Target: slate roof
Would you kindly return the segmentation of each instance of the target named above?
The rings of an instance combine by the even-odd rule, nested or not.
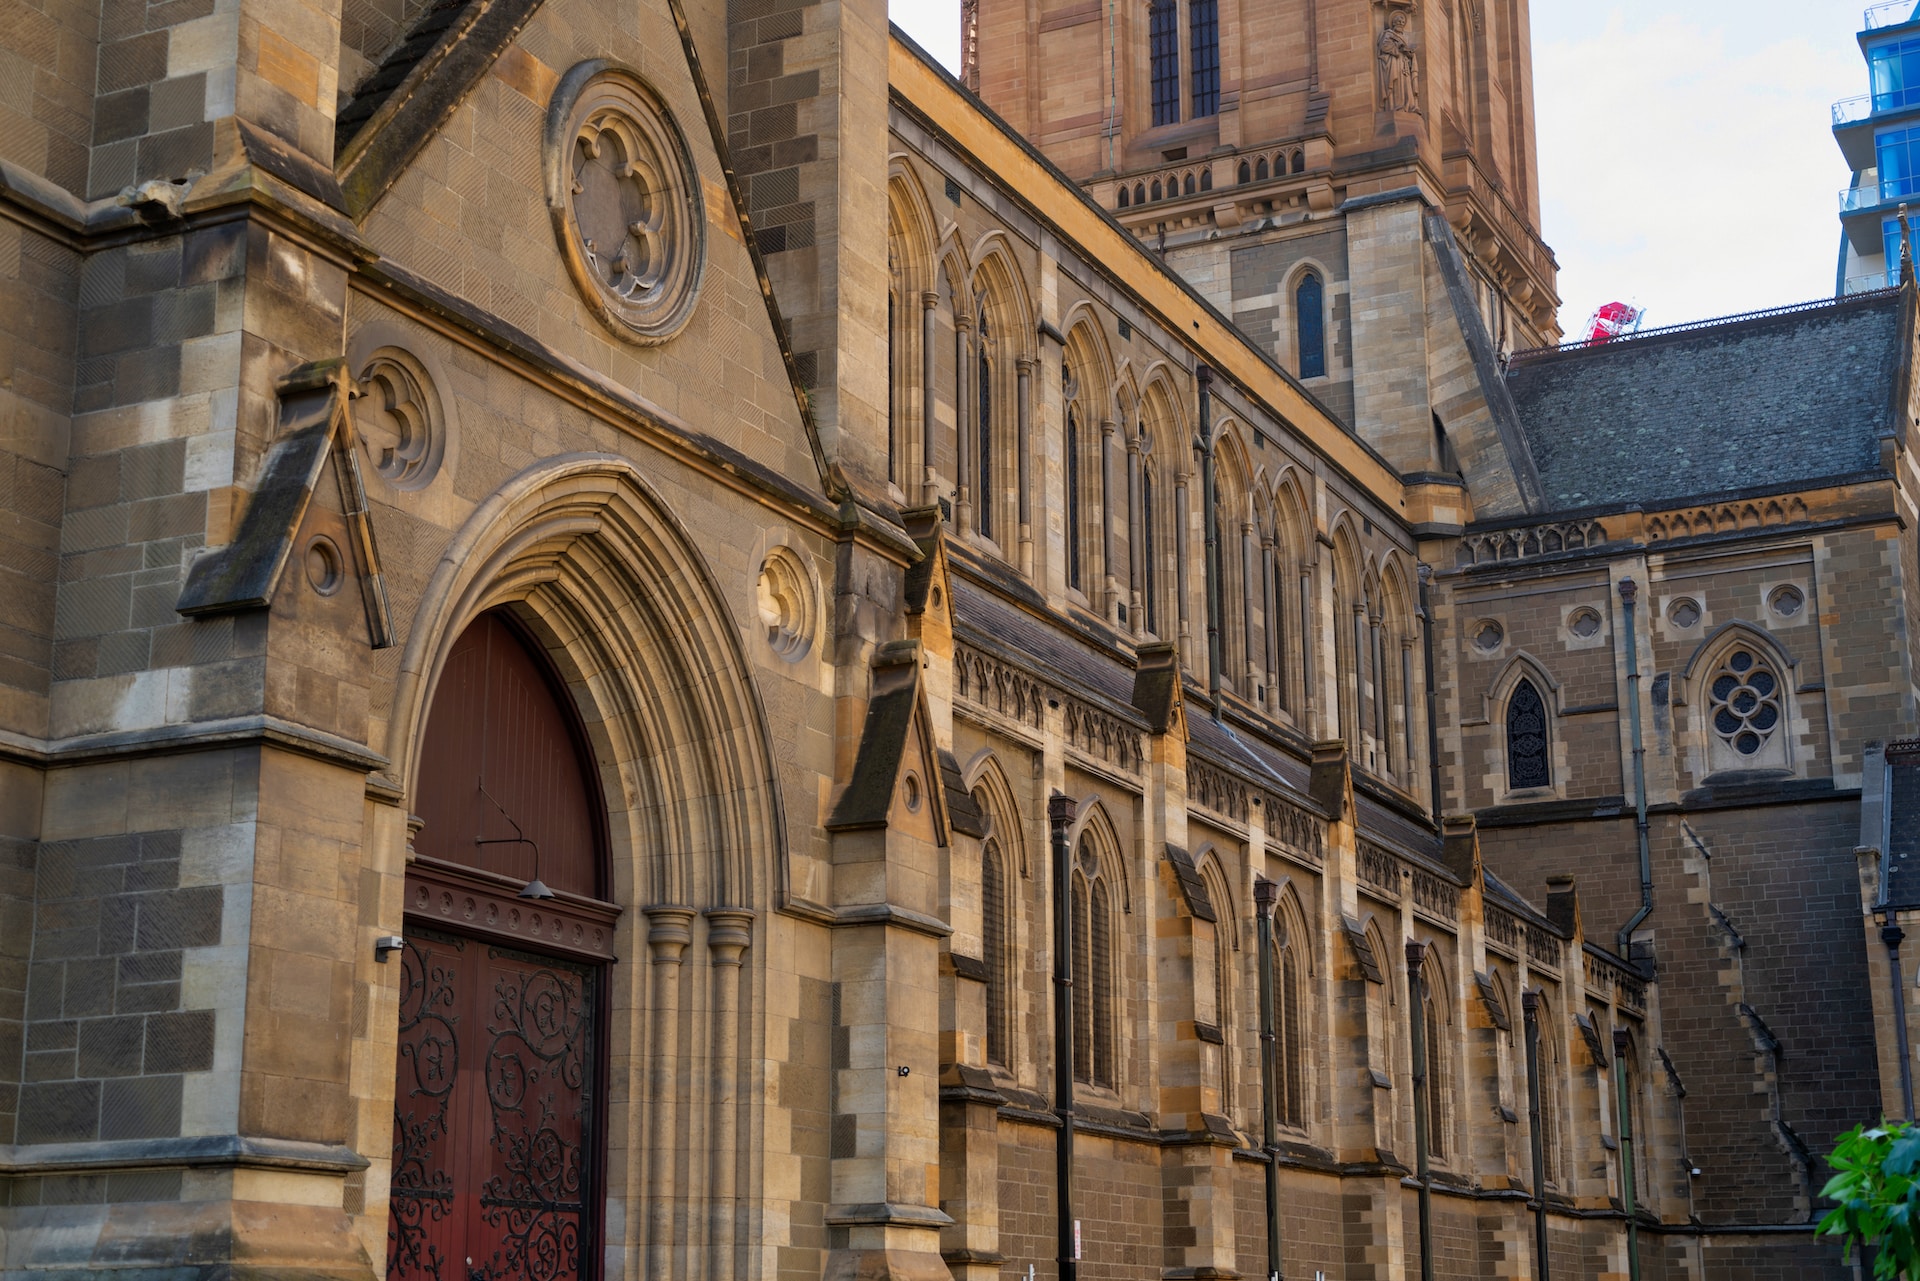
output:
[[[958,576],[951,580],[954,619],[958,628],[972,639],[1023,658],[1038,674],[1096,695],[1124,715],[1130,707],[1133,684],[1132,668]]]
[[[415,70],[469,6],[472,0],[434,0],[402,40],[388,51],[374,71],[354,89],[353,98],[341,108],[336,117],[336,146],[343,148],[388,98]]]
[[[1671,500],[1865,471],[1878,466],[1877,435],[1892,423],[1896,384],[1905,385],[1901,314],[1910,301],[1905,292],[1888,291],[1664,333],[1643,335],[1605,345],[1517,356],[1506,377],[1551,508],[1562,509]]]
[[[1889,745],[1887,756],[1889,766],[1886,803],[1890,808],[1884,869],[1885,880],[1884,893],[1889,907],[1902,908],[1920,906],[1920,744],[1909,741]]]

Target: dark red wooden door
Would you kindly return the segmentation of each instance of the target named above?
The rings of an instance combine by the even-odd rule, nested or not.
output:
[[[525,881],[538,877],[555,890],[597,899],[605,896],[599,805],[592,771],[573,708],[541,655],[500,614],[488,613],[471,623],[456,641],[439,677],[424,736],[416,803],[423,823],[415,848],[423,856]]]
[[[591,1275],[595,1114],[594,1075],[598,968],[409,925],[403,956],[388,1263],[389,1278],[432,1278],[436,1281],[554,1281]]]

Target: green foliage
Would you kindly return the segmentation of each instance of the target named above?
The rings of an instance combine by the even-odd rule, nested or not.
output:
[[[1827,1162],[1836,1172],[1823,1189],[1822,1196],[1837,1203],[1819,1222],[1817,1235],[1842,1237],[1848,1258],[1856,1247],[1875,1246],[1874,1275],[1882,1281],[1896,1281],[1900,1277],[1920,1278],[1920,1241],[1915,1240],[1920,1224],[1920,1129],[1898,1121],[1871,1128],[1860,1126],[1840,1136]]]

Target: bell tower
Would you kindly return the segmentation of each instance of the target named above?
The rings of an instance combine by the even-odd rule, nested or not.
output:
[[[1443,469],[1442,394],[1409,386],[1405,371],[1435,360],[1429,330],[1440,312],[1478,320],[1493,355],[1558,341],[1555,257],[1540,236],[1527,0],[1012,0],[968,0],[963,15],[964,77],[983,99],[1335,411],[1408,472]],[[1449,251],[1458,257],[1455,288],[1430,260]]]

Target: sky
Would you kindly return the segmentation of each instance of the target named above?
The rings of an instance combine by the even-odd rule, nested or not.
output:
[[[1850,179],[1831,134],[1830,104],[1867,91],[1866,69],[1854,37],[1862,22],[1862,4],[1835,0],[1534,0],[1531,5],[1543,234],[1560,263],[1561,324],[1571,335],[1604,301],[1627,301],[1645,309],[1645,326],[1673,324],[1828,296],[1834,291],[1839,235],[1836,194]],[[951,69],[958,66],[958,0],[891,0],[892,19]]]

